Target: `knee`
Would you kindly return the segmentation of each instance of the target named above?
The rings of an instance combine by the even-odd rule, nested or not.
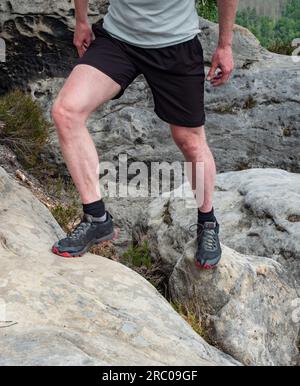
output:
[[[205,130],[204,127],[194,128],[187,128],[181,127],[171,126],[172,135],[174,140],[176,144],[183,153],[190,158],[196,158],[201,154],[205,152],[208,146],[206,140]]]
[[[79,113],[79,112],[74,105],[66,100],[63,100],[59,98],[53,103],[51,114],[54,122],[56,126],[58,134],[63,138],[68,138],[74,131],[78,125],[81,120],[83,120],[83,115]]]
[[[205,139],[201,138],[198,137],[200,136],[189,135],[187,136],[182,136],[175,138],[177,137],[174,138],[175,142],[184,155],[188,156],[190,158],[195,158],[199,157],[199,155],[203,154],[207,145]]]

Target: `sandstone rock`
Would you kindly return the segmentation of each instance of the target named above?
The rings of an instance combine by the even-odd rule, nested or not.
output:
[[[173,197],[178,193],[165,194],[160,198],[153,201],[146,212],[142,213],[134,228],[134,237],[137,241],[147,238],[150,251],[153,257],[162,261],[169,272],[173,272],[170,281],[170,291],[174,302],[198,309],[202,318],[208,316],[209,336],[224,350],[246,365],[292,365],[299,359],[297,347],[300,327],[293,319],[294,301],[299,298],[300,289],[299,242],[299,217],[300,179],[299,175],[273,169],[254,169],[246,171],[225,173],[218,176],[215,203],[218,220],[221,225],[220,241],[239,251],[236,252],[223,245],[224,253],[222,264],[216,271],[207,273],[196,270],[194,262],[195,250],[194,234],[189,231],[191,225],[196,223],[197,209],[191,205],[194,201]]]
[[[216,193],[215,197],[216,207],[222,228],[222,241],[232,248],[244,254],[252,254],[270,257],[279,262],[293,274],[300,290],[300,242],[299,238],[300,228],[300,175],[274,169],[255,169],[236,173],[226,173],[218,176]]]
[[[0,365],[210,365],[238,365],[236,361],[204,342],[158,293],[154,288],[140,276],[124,266],[103,258],[89,254],[82,260],[67,260],[55,256],[49,250],[54,240],[62,236],[62,231],[48,211],[31,193],[11,178],[0,167],[0,332]]]
[[[12,88],[19,88],[26,89],[29,80],[42,78],[46,76],[66,76],[72,67],[76,57],[76,53],[73,44],[74,16],[74,1],[52,1],[46,0],[22,1],[11,0],[3,2],[0,6],[0,37],[6,40],[6,63],[0,63],[0,94],[1,94]],[[108,3],[107,0],[91,0],[89,13],[92,22],[97,20],[106,13]]]
[[[207,316],[210,336],[222,349],[246,365],[261,366],[288,366],[296,364],[299,360],[298,342],[299,336],[299,324],[295,323],[292,318],[294,309],[293,302],[298,296],[293,284],[288,275],[281,265],[269,259],[252,256],[241,255],[224,246],[224,257],[218,269],[209,272],[196,270],[194,262],[195,245],[192,241],[187,247],[184,255],[177,264],[170,279],[170,289],[173,301],[182,304],[193,305],[199,312],[201,317]]]
[[[299,207],[300,197],[300,175],[274,169],[254,169],[244,171],[224,173],[217,176],[217,182],[214,205],[221,228],[220,238],[223,243],[243,254],[252,255],[266,256],[281,263],[294,277],[300,287],[300,243],[299,239],[300,225]],[[146,233],[151,241],[150,246],[153,255],[164,260],[166,264],[174,266],[183,253],[187,242],[193,237],[189,230],[190,226],[196,222],[197,210],[191,206],[196,204],[183,198],[173,198],[174,194],[165,194],[160,198],[153,201],[146,212],[140,216],[133,231],[136,239],[141,239]],[[186,191],[190,190],[187,184]]]

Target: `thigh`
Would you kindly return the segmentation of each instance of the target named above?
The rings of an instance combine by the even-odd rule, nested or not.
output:
[[[204,98],[205,74],[202,48],[198,38],[192,40],[172,47],[156,50],[155,54],[156,58],[155,63],[160,63],[159,67],[146,65],[144,74],[148,82],[153,94],[155,105],[155,111],[160,118],[170,124],[175,126],[188,127],[202,127],[205,123]]]
[[[60,102],[75,109],[80,112],[84,112],[88,115],[100,105],[111,99],[116,99],[120,97],[135,78],[139,75],[139,71],[128,55],[126,54],[125,49],[121,43],[112,37],[100,26],[95,31],[96,38],[86,52],[82,58],[79,58],[75,67],[66,82],[58,97]]]
[[[134,80],[140,73],[133,60],[126,52],[127,45],[113,37],[100,25],[94,29],[94,31],[96,38],[86,52],[82,58],[78,59],[77,64],[80,65],[88,65],[93,67],[109,77],[111,79],[120,86],[119,92],[112,98],[115,99],[121,97],[125,90]]]
[[[100,105],[111,99],[120,92],[121,86],[104,73],[93,67],[88,65],[77,65],[73,70],[68,78],[59,94],[56,102],[66,109],[70,109],[79,113],[81,113],[87,116],[92,112]]]
[[[204,126],[205,122],[204,91],[204,79],[196,76],[192,77],[179,77],[166,76],[164,81],[148,80],[153,93],[155,108],[155,113],[164,121],[173,126],[176,126],[188,128],[198,128]]]

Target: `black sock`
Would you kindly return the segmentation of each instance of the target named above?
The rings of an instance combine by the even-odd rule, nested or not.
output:
[[[101,218],[106,216],[106,212],[105,205],[103,201],[104,200],[100,200],[95,202],[87,204],[83,204],[83,209],[84,213],[92,216],[97,218]]]
[[[199,210],[198,211],[198,223],[200,224],[204,224],[206,222],[215,222],[216,220],[214,213],[214,207],[210,212],[206,213],[204,213]]]

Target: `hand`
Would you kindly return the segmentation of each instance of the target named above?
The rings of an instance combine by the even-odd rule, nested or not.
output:
[[[94,39],[94,35],[91,26],[88,22],[77,22],[74,37],[74,44],[76,47],[78,51],[80,57],[82,57]]]
[[[211,68],[207,77],[207,80],[210,81],[213,86],[216,87],[220,86],[226,83],[229,79],[234,69],[234,62],[232,49],[231,45],[226,47],[218,47],[213,56]]]

